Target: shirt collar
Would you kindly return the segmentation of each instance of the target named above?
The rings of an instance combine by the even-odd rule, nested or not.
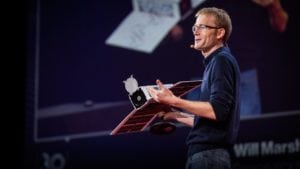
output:
[[[209,55],[205,58],[204,58],[203,62],[206,67],[208,64],[216,54],[223,50],[229,51],[228,45],[226,43],[225,45],[219,48],[214,51]]]

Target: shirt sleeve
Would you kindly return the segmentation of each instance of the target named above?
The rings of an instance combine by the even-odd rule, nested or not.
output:
[[[222,56],[220,56],[215,59],[212,66],[211,79],[210,77],[211,85],[210,102],[212,106],[216,116],[217,121],[224,121],[229,118],[228,117],[231,110],[234,106],[235,102],[234,99],[235,87],[233,63],[227,58]]]

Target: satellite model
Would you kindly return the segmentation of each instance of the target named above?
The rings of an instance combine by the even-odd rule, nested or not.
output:
[[[129,113],[113,130],[110,135],[114,135],[135,132],[139,132],[143,131],[157,118],[157,114],[162,111],[171,111],[173,107],[160,103],[156,102],[147,91],[147,87],[153,87],[159,91],[158,85],[148,86],[142,86],[138,87],[138,83],[136,79],[131,75],[126,81],[123,81],[126,89],[129,94],[129,98],[134,108],[134,110]],[[174,84],[166,84],[165,86],[171,90],[175,96],[180,97],[188,93],[200,85],[202,81],[200,80],[193,81],[180,81]],[[151,130],[157,134],[164,133],[169,133],[175,129],[176,127],[170,123],[166,122],[159,122],[151,126]]]

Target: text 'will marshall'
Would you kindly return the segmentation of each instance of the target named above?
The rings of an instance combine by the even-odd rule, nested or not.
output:
[[[236,157],[250,157],[261,156],[280,155],[295,154],[300,152],[300,143],[299,138],[297,138],[292,141],[284,142],[276,142],[273,140],[257,142],[252,142],[238,143],[234,145],[234,152]]]

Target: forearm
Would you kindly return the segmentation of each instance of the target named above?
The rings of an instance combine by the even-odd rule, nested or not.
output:
[[[195,115],[211,119],[216,120],[216,116],[214,111],[213,108],[209,102],[195,101],[191,101],[182,99],[178,97],[177,97],[175,101],[173,102],[172,106],[186,110],[186,111],[194,114]]]
[[[164,120],[173,120],[188,126],[191,127],[193,126],[194,116],[193,114],[184,113],[179,111],[173,111],[169,112],[160,112],[158,113],[158,117],[159,117]]]
[[[180,113],[180,116],[176,117],[176,121],[177,121],[187,126],[192,127],[194,122],[194,115],[189,115],[185,113]]]

